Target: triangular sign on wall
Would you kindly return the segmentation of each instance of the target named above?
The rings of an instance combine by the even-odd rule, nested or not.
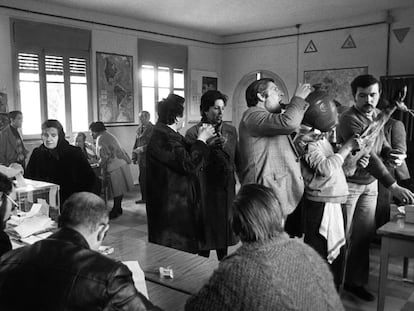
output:
[[[312,40],[310,40],[304,52],[305,53],[313,53],[317,52],[317,48],[316,47]]]
[[[351,35],[350,34],[344,42],[341,48],[343,49],[356,48],[356,45]]]
[[[402,43],[410,29],[410,27],[406,27],[408,28],[393,29],[394,34],[399,42],[400,43]]]

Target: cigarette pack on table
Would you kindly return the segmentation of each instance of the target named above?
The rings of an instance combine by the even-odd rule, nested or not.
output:
[[[174,278],[173,271],[170,267],[164,268],[165,267],[160,267],[159,270],[160,276],[163,278],[171,278],[172,280],[173,276]]]

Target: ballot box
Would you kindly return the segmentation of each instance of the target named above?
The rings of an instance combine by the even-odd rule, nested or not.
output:
[[[47,182],[39,181],[28,179],[24,179],[24,185],[20,184],[16,186],[16,200],[19,205],[21,211],[26,212],[30,211],[31,208],[34,203],[39,203],[46,202],[49,207],[49,217],[53,220],[57,221],[60,211],[59,185]]]

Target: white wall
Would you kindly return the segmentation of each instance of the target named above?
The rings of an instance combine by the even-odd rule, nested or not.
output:
[[[224,74],[223,91],[230,96],[230,100],[236,109],[246,109],[244,101],[239,104],[239,98],[233,98],[236,87],[243,77],[248,73],[265,69],[274,72],[285,82],[290,98],[293,94],[298,79],[300,83],[303,79],[303,72],[310,70],[356,67],[368,66],[369,73],[379,77],[386,74],[387,46],[387,24],[377,25],[303,35],[281,38],[256,41],[250,43],[228,44],[223,48],[223,66],[222,70]],[[414,64],[412,57],[414,50],[414,9],[393,11],[394,21],[391,28],[412,27],[403,43],[399,43],[392,32],[390,39],[390,58],[388,75],[414,74]],[[341,28],[349,26],[373,23],[385,20],[386,16],[385,12],[351,19],[305,25],[300,26],[300,33],[328,29]],[[228,43],[297,33],[297,29],[293,28],[265,32],[234,36],[224,38],[224,42]],[[350,34],[358,48],[352,49],[341,49],[344,42]],[[314,42],[318,51],[317,53],[303,53],[310,40]],[[238,119],[236,114],[232,120],[237,127]]]

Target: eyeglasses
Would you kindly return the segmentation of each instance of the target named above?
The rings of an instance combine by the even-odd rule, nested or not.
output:
[[[19,207],[19,204],[8,195],[4,193],[4,194],[6,197],[12,204],[13,205],[12,210],[17,209],[19,209],[20,205]]]

